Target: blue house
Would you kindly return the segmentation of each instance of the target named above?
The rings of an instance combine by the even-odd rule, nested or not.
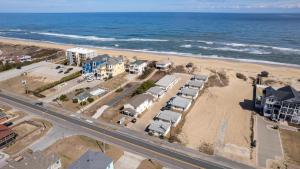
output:
[[[93,75],[97,78],[101,78],[101,79],[105,77],[106,75],[106,71],[103,69],[106,69],[106,64],[105,57],[101,56],[98,56],[89,60],[85,61],[82,67],[82,73],[85,75]]]

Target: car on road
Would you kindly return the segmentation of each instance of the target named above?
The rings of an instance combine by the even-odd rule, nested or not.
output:
[[[14,124],[12,123],[14,122],[7,122],[3,124],[3,125],[8,127]]]
[[[60,69],[61,67],[62,66],[57,66],[56,69]]]
[[[43,106],[43,102],[38,102],[34,103],[34,105],[39,106]]]
[[[62,73],[64,71],[62,70],[61,70],[57,73]]]

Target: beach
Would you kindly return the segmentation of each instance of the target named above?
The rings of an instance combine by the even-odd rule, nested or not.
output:
[[[250,120],[252,111],[244,107],[247,102],[252,99],[252,84],[251,77],[256,77],[256,75],[262,71],[268,71],[270,74],[269,78],[272,82],[272,86],[279,87],[285,85],[291,85],[300,91],[300,69],[295,67],[288,67],[288,66],[257,63],[250,63],[230,60],[214,59],[199,58],[184,56],[169,55],[121,50],[103,49],[90,47],[88,48],[96,50],[98,54],[108,54],[113,56],[117,56],[121,55],[129,59],[137,58],[152,61],[167,60],[171,60],[175,66],[180,65],[185,65],[192,62],[196,68],[195,73],[208,75],[212,75],[215,72],[225,72],[229,82],[228,86],[220,87],[216,86],[207,88],[196,101],[193,107],[187,115],[181,131],[178,135],[183,144],[190,148],[197,149],[204,143],[211,145],[220,152],[237,154],[249,160],[250,144]],[[0,38],[0,42],[4,43],[35,46],[46,48],[66,49],[74,47],[79,45],[58,44],[54,43]],[[236,77],[236,73],[243,73],[249,80],[244,81]],[[223,146],[219,147],[220,141]]]

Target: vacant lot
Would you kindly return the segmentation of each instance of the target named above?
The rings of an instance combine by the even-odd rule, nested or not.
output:
[[[158,163],[154,161],[147,159],[143,161],[142,161],[138,168],[139,169],[161,169],[164,167],[162,166]]]
[[[49,147],[45,150],[43,151],[47,154],[55,153],[59,155],[62,161],[63,167],[64,168],[66,168],[75,161],[88,150],[103,152],[105,146],[105,154],[110,157],[114,160],[114,162],[118,160],[123,154],[123,151],[113,146],[109,145],[105,145],[101,142],[95,140],[88,137],[82,136],[72,136],[58,141]]]
[[[282,143],[284,151],[285,158],[288,162],[299,166],[300,164],[300,133],[299,131],[297,132],[281,129],[280,132],[281,137],[282,141]]]
[[[34,119],[31,121],[26,121],[12,128],[18,135],[15,143],[4,150],[4,152],[10,155],[14,155],[23,150],[34,142],[41,138],[43,136],[49,131],[52,126],[53,125],[49,122],[42,120],[38,119]]]
[[[104,82],[99,85],[100,88],[103,88],[111,90],[117,89],[119,87],[123,84],[127,82],[127,73],[123,73],[121,74],[116,76]]]
[[[229,84],[224,87],[209,87],[204,92],[197,100],[189,113],[187,114],[185,123],[182,129],[182,133],[180,135],[181,141],[189,147],[199,150],[199,147],[204,144],[217,146],[216,144],[221,146],[219,148],[227,144],[232,144],[242,148],[249,148],[250,142],[250,124],[251,110],[248,109],[251,105],[252,91],[251,81],[242,81],[236,78],[234,72],[227,72],[227,77],[229,80]],[[223,82],[219,86],[225,86],[221,85]],[[217,84],[219,83],[213,82]]]

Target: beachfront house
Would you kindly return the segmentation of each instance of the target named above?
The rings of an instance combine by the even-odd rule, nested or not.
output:
[[[124,72],[125,72],[125,68],[124,64],[123,59],[122,57],[112,57],[108,55],[98,55],[98,56],[88,60],[84,62],[83,66],[82,67],[82,72],[85,77],[89,77],[99,79],[97,80],[101,80],[116,76]]]
[[[170,105],[172,109],[176,110],[183,111],[183,112],[188,110],[190,107],[192,103],[192,100],[190,99],[185,98],[178,96],[175,97],[175,98],[170,101]]]
[[[186,86],[193,89],[202,90],[204,86],[204,81],[200,80],[190,80],[187,84]]]
[[[60,169],[62,168],[62,164],[59,156],[56,154],[51,153],[46,155],[46,154],[40,151],[33,152],[31,151],[27,151],[18,156],[13,160],[9,160],[7,165],[1,168],[4,169]]]
[[[152,87],[145,93],[151,94],[155,99],[159,99],[163,97],[164,96],[166,91],[160,87],[156,86]]]
[[[167,75],[165,76],[155,83],[156,85],[160,87],[164,90],[168,90],[168,89],[173,87],[178,81],[178,77],[177,77],[174,75]]]
[[[172,62],[168,60],[160,60],[162,61],[158,61],[156,64],[156,68],[160,70],[167,70],[172,66]]]
[[[297,90],[290,86],[286,86],[281,88],[277,89],[270,87],[265,88],[262,99],[261,104],[261,110],[264,116],[267,117],[271,118],[272,120],[281,121],[279,120],[286,121],[296,124],[300,124],[300,94]]]
[[[13,142],[14,142],[14,141],[16,138],[17,134],[12,130],[8,127],[2,124],[0,124],[0,148],[2,148],[8,145]]]
[[[112,161],[112,159],[101,152],[98,152],[89,150],[84,154],[77,160],[73,163],[72,163],[68,169],[114,169],[113,159]]]
[[[199,75],[197,74],[193,76],[192,80],[200,80],[205,82],[205,84],[208,80],[208,76],[204,75]]]
[[[148,62],[144,60],[135,60],[134,62],[130,62],[128,66],[128,69],[129,73],[134,74],[138,74],[138,75],[142,74],[145,70],[148,64]]]
[[[195,100],[199,95],[199,90],[197,89],[185,87],[181,88],[181,89],[178,94],[179,95],[186,98]]]
[[[74,48],[68,49],[66,51],[66,58],[69,65],[73,65],[80,66],[87,60],[93,58],[97,56],[96,51],[88,49],[82,48],[76,47],[78,48]]]
[[[147,128],[148,132],[148,133],[156,136],[160,136],[164,137],[170,132],[171,128],[171,123],[166,122],[159,120],[154,120],[154,122],[153,120]]]
[[[161,111],[156,115],[155,120],[159,120],[172,124],[173,127],[176,127],[179,122],[180,122],[182,118],[182,114],[180,113],[168,110],[163,110],[165,111]]]
[[[141,94],[132,98],[128,103],[124,105],[124,107],[122,111],[123,114],[133,117],[137,117],[144,112],[144,111],[152,106],[154,98],[152,95],[148,94]]]

